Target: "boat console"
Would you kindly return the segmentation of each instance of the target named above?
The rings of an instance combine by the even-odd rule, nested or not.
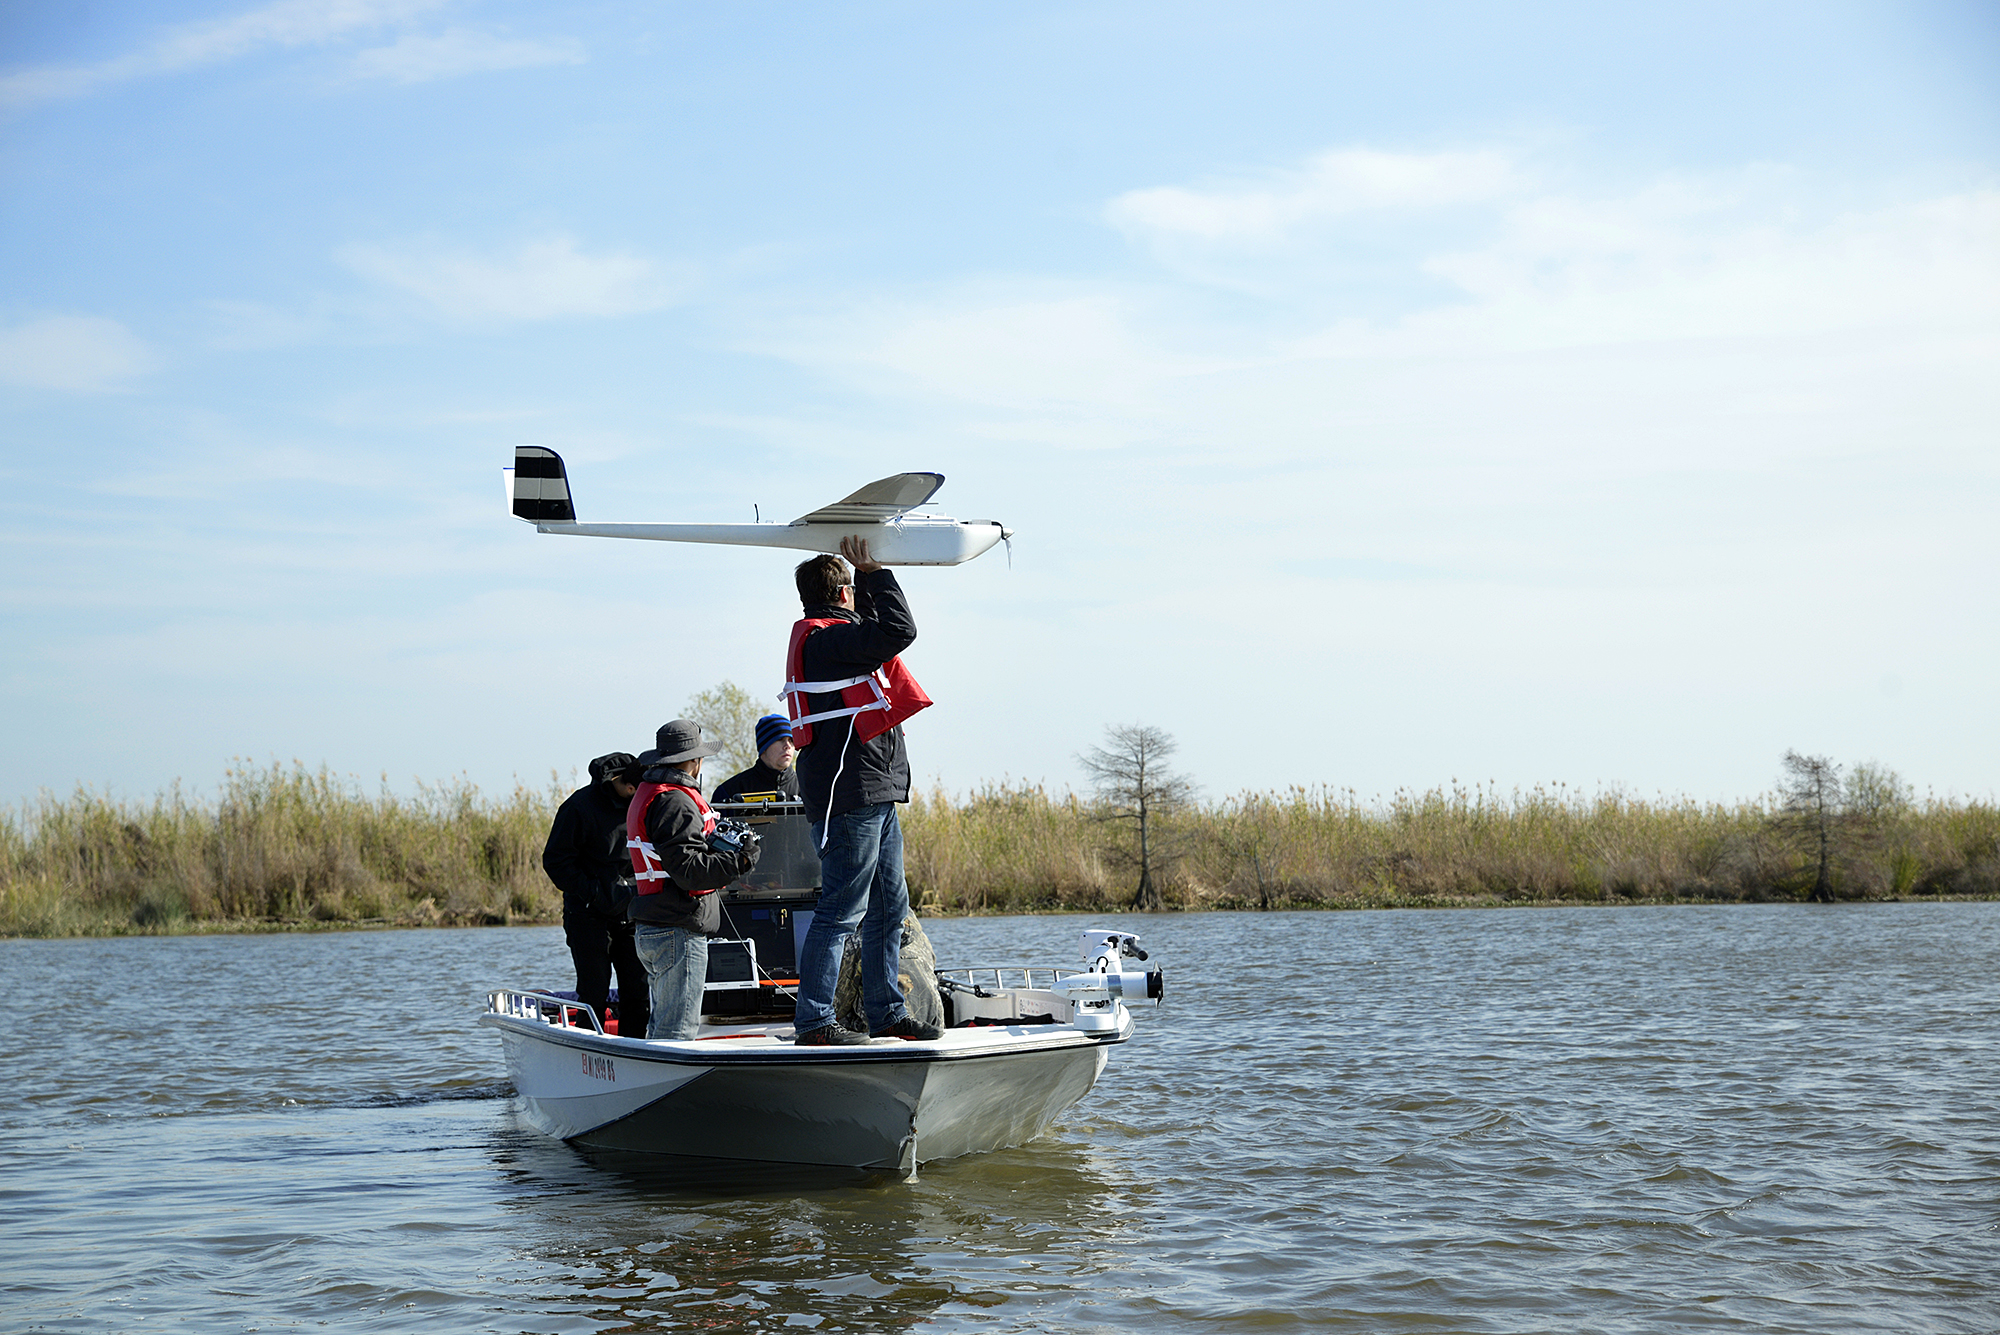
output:
[[[743,822],[759,840],[759,862],[748,874],[721,890],[722,935],[710,941],[703,1013],[720,1016],[788,1016],[793,1012],[799,954],[818,899],[821,868],[802,801],[771,795],[746,795],[744,800],[714,804],[718,818]]]

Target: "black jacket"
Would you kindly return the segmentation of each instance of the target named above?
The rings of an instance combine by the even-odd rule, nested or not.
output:
[[[709,800],[713,803],[740,801],[743,794],[767,794],[775,791],[785,798],[797,799],[800,793],[796,767],[781,772],[773,770],[760,759],[750,768],[730,778],[717,787]]]
[[[910,787],[910,769],[901,725],[863,743],[853,738],[853,715],[812,724],[813,741],[799,752],[796,767],[808,817],[816,823],[854,809],[886,802],[908,802]],[[887,568],[855,576],[856,611],[851,612],[836,606],[806,607],[801,616],[810,619],[836,618],[849,624],[824,626],[806,637],[802,652],[802,681],[840,680],[872,671],[909,648],[918,636],[903,590]],[[839,693],[807,695],[808,713],[841,708]]]
[[[670,788],[656,795],[645,812],[645,831],[668,878],[657,893],[633,896],[628,914],[633,922],[659,924],[712,935],[720,929],[720,896],[715,893],[694,894],[690,892],[718,890],[736,877],[742,864],[737,854],[714,852],[705,840],[701,813],[686,792]],[[646,782],[665,782],[669,771],[654,769],[645,773]],[[675,779],[685,778],[677,771],[670,772]]]
[[[625,821],[627,804],[607,782],[595,782],[571,794],[557,810],[541,861],[550,879],[563,892],[565,916],[582,912],[617,918],[625,917],[625,900],[631,893],[632,867],[626,847]]]

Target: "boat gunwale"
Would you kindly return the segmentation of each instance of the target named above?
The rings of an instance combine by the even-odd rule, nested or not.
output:
[[[1034,1026],[1061,1032],[1013,1035],[970,1048],[960,1045],[940,1046],[941,1040],[919,1042],[906,1040],[841,1047],[802,1047],[776,1039],[772,1047],[730,1050],[724,1037],[680,1041],[639,1039],[584,1030],[488,1011],[481,1014],[478,1021],[524,1037],[576,1050],[591,1050],[664,1065],[708,1067],[726,1065],[822,1065],[858,1062],[922,1063],[988,1060],[1047,1050],[1112,1046],[1129,1041],[1137,1027],[1128,1010],[1116,1030],[1089,1033],[1069,1026]],[[1001,1029],[1005,1026],[978,1026],[982,1029]]]

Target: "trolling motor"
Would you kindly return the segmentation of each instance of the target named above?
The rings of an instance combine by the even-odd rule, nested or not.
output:
[[[1123,962],[1130,959],[1144,962],[1148,957],[1133,934],[1087,928],[1082,934],[1082,955],[1088,968],[1084,973],[1061,976],[1051,986],[1051,990],[1072,1001],[1072,1024],[1084,1032],[1115,1031],[1118,1025],[1117,1003],[1121,1001],[1158,1003],[1164,996],[1163,974],[1159,969],[1126,971]]]

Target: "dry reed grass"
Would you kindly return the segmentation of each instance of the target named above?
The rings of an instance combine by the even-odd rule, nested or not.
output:
[[[1800,898],[1813,879],[1805,848],[1765,800],[1727,805],[1539,787],[1524,793],[1455,785],[1420,793],[1399,791],[1388,802],[1364,803],[1350,790],[1294,788],[1282,794],[1250,794],[1160,817],[1168,905],[1184,909],[1785,900]],[[989,786],[961,803],[938,791],[913,801],[907,820],[911,884],[932,911],[968,912],[1119,908],[1130,903],[1137,873],[1104,858],[1111,834],[1089,802],[1027,786]],[[1848,899],[1911,895],[2000,896],[2000,810],[1986,803],[1933,800],[1897,804],[1841,822],[1835,894]]]
[[[559,920],[560,896],[540,869],[540,854],[558,795],[522,790],[495,802],[467,782],[422,787],[415,799],[365,795],[355,783],[296,765],[231,769],[214,805],[192,803],[177,786],[144,806],[119,803],[84,789],[63,801],[46,796],[16,817],[0,820],[0,935],[47,936],[315,925],[455,925]]]
[[[562,902],[538,860],[562,787],[492,799],[467,782],[422,788],[414,799],[366,795],[355,782],[297,766],[231,769],[217,802],[193,803],[177,787],[141,806],[83,791],[0,816],[0,936],[50,936],[373,925],[457,925],[559,922]],[[1729,805],[1538,787],[1525,793],[1456,786],[1364,804],[1352,791],[1296,788],[1280,794],[1249,794],[1161,818],[1162,843],[1172,859],[1161,877],[1169,907],[1185,909],[1792,900],[1811,887],[1809,854],[1767,800]],[[916,794],[904,817],[911,897],[931,913],[1106,911],[1129,906],[1138,873],[1111,854],[1117,831],[1088,800],[1030,785],[993,784],[961,799],[939,790]],[[1845,817],[1836,835],[1835,893],[1842,898],[2000,897],[2000,809],[1982,802],[1895,800]]]

